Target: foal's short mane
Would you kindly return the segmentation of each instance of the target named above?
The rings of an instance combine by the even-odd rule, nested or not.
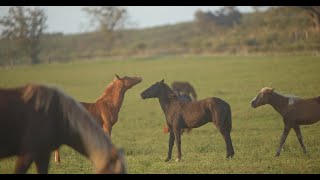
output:
[[[56,117],[57,113],[62,113],[62,117],[54,121],[61,121],[62,124],[65,124],[65,128],[69,127],[66,132],[73,132],[81,137],[82,140],[87,153],[90,155],[90,153],[99,149],[104,149],[108,146],[107,142],[112,143],[108,141],[98,124],[81,104],[72,98],[56,88],[44,86],[44,85],[27,84],[22,91],[22,100],[26,103],[31,101],[36,111],[44,110],[44,113],[54,112],[52,111],[48,111],[52,108],[60,110],[49,115],[50,116]],[[52,103],[53,98],[57,98],[58,103]],[[101,133],[96,132],[101,130]]]
[[[178,97],[170,87],[165,83],[163,83],[166,91],[168,95],[168,98],[171,99],[178,99]]]
[[[298,97],[298,96],[290,94],[281,94],[277,92],[273,91],[274,89],[269,87],[265,87],[261,89],[260,93],[262,93],[266,91],[272,91],[276,94],[283,97],[288,98],[289,98],[289,104],[292,104],[295,100],[299,100],[302,99]]]
[[[113,90],[115,86],[113,85],[115,84],[114,81],[114,80],[108,84],[105,90],[102,94],[96,101],[97,102],[102,100],[110,94],[111,94],[111,93]]]
[[[271,90],[269,91],[273,90],[273,88],[267,87],[263,87],[260,92],[261,93],[265,92],[266,91]]]

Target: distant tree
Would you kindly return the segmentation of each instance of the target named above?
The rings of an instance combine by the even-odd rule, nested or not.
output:
[[[307,12],[312,21],[314,30],[320,32],[320,6],[296,6],[300,8],[301,8]]]
[[[0,20],[0,24],[2,32],[2,37],[14,42],[15,42],[15,47],[21,51],[25,52],[29,56],[31,60],[31,64],[35,64],[39,63],[40,44],[40,38],[43,34],[43,30],[46,28],[46,24],[47,17],[43,9],[35,8],[26,8],[22,6],[14,6],[9,8],[8,14],[3,16]]]
[[[194,16],[195,16],[195,21],[199,26],[202,30],[209,31],[209,33],[212,29],[213,30],[214,23],[213,18],[214,18],[214,14],[210,11],[206,12],[200,11],[202,10],[197,10]]]
[[[114,31],[120,29],[124,27],[127,21],[128,17],[128,13],[126,9],[122,7],[116,6],[94,6],[92,7],[86,7],[82,9],[85,12],[91,17],[90,22],[90,26],[97,26],[97,31],[102,33],[106,39],[107,43],[105,44],[108,51],[111,47],[114,39]]]
[[[235,6],[226,6],[215,12],[214,13],[210,11],[206,12],[204,12],[200,10],[196,11],[195,15],[195,21],[203,28],[207,29],[207,30],[212,28],[213,24],[214,25],[225,27],[232,27],[237,24],[239,24],[241,19],[242,15],[237,9]]]
[[[241,19],[242,15],[237,9],[236,6],[224,6],[224,7],[214,13],[215,14],[214,19],[215,19],[215,23],[222,26],[231,27],[237,24],[239,24]]]

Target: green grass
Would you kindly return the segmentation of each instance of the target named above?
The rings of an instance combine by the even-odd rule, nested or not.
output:
[[[319,96],[320,88],[320,58],[315,56],[194,56],[189,57],[168,57],[149,59],[112,60],[104,61],[80,62],[64,64],[56,64],[18,67],[11,69],[0,69],[0,87],[9,87],[22,85],[28,82],[34,82],[55,85],[61,88],[67,93],[80,101],[93,101],[98,98],[106,86],[113,79],[115,72],[121,76],[133,76],[138,75],[144,78],[142,83],[127,91],[119,116],[118,122],[114,126],[112,134],[112,141],[117,147],[121,147],[125,150],[129,173],[255,173],[320,173],[320,123],[308,126],[302,126],[302,132],[308,153],[304,155],[293,130],[289,135],[285,144],[285,149],[278,158],[274,158],[283,128],[282,118],[268,105],[256,109],[250,108],[250,102],[265,85],[275,87],[277,92],[285,94],[294,94],[303,98]],[[161,80],[163,77],[167,83],[178,80],[187,81],[194,85],[200,99],[213,96],[219,97],[230,103],[232,109],[233,127],[231,135],[236,155],[231,159],[225,159],[225,145],[221,135],[211,123],[195,129],[189,134],[182,134],[182,162],[176,162],[176,145],[173,151],[173,160],[169,162],[164,162],[168,148],[168,134],[163,134],[162,129],[165,124],[165,118],[157,99],[142,100],[139,96],[141,92],[155,82]],[[93,173],[93,169],[89,160],[85,158],[67,146],[62,146],[61,151],[62,164],[58,165],[53,162],[52,154],[49,173]],[[0,173],[13,173],[15,157],[0,160]],[[34,164],[28,173],[35,173]]]

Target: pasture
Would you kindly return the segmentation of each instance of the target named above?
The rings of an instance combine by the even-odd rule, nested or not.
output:
[[[267,105],[254,109],[250,105],[251,100],[256,96],[262,87],[267,86],[274,87],[276,91],[282,94],[293,94],[302,98],[320,96],[320,56],[302,55],[286,55],[270,56],[195,56],[129,59],[121,60],[100,60],[29,66],[22,66],[11,69],[0,69],[0,87],[9,87],[22,85],[28,82],[34,82],[55,85],[79,101],[92,102],[96,100],[116,74],[123,76],[141,76],[143,81],[126,92],[125,98],[119,114],[118,122],[113,126],[112,135],[112,140],[116,147],[124,148],[129,173],[153,173],[157,174],[170,173],[179,174],[254,173],[307,173],[320,174],[320,123],[300,127],[308,153],[304,154],[292,129],[285,143],[285,149],[279,157],[274,157],[284,127],[281,117],[271,106]],[[157,99],[140,99],[140,93],[154,83],[163,79],[169,84],[174,81],[189,81],[194,87],[198,95],[198,99],[215,96],[227,101],[231,105],[232,115],[232,129],[231,134],[235,155],[232,159],[225,159],[225,144],[221,135],[211,122],[207,124],[182,135],[182,158],[181,162],[175,162],[177,155],[176,144],[173,148],[172,161],[164,162],[167,156],[169,135],[163,133],[165,118]],[[60,165],[55,164],[52,152],[49,173],[87,173],[93,173],[91,162],[65,145],[60,149],[61,161]],[[0,160],[0,174],[13,173],[15,157]],[[34,164],[28,173],[35,173]]]

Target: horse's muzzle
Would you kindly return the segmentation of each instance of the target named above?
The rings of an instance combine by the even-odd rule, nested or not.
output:
[[[251,107],[256,108],[257,107],[255,101],[252,101],[251,103]]]
[[[140,96],[142,99],[146,99],[146,98],[141,92]]]

